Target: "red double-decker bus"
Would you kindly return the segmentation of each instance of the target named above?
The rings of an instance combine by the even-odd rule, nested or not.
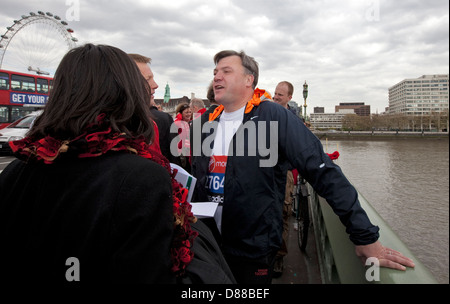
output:
[[[0,70],[0,129],[20,118],[43,107],[47,102],[50,90],[52,86],[52,78],[39,75],[35,75],[5,70]]]

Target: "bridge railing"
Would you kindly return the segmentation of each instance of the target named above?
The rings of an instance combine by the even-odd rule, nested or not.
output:
[[[309,184],[308,187],[311,194],[309,201],[314,229],[322,279],[322,282],[328,284],[366,284],[370,283],[387,284],[437,284],[436,280],[432,274],[400,239],[397,234],[393,232],[389,226],[364,197],[359,192],[359,199],[362,206],[370,218],[372,223],[380,227],[380,241],[383,245],[398,251],[410,258],[414,260],[415,268],[409,268],[405,271],[401,271],[385,268],[378,268],[374,265],[370,264],[366,267],[355,254],[355,248],[353,244],[346,233],[345,228],[326,201],[326,200],[316,194]]]

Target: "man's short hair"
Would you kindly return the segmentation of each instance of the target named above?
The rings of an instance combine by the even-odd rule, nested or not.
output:
[[[151,58],[138,54],[128,54],[129,57],[135,61],[135,62],[140,63],[150,64],[151,62]]]
[[[204,108],[205,106],[203,100],[199,98],[193,98],[191,101],[190,105],[193,107],[200,109]]]
[[[287,85],[288,89],[288,94],[289,96],[293,96],[294,91],[294,87],[293,86],[290,82],[286,81],[283,81],[278,84],[283,84]]]
[[[220,60],[227,57],[233,56],[237,56],[241,58],[242,64],[245,70],[246,74],[255,76],[254,77],[253,85],[253,89],[255,89],[257,85],[259,77],[259,69],[258,64],[254,58],[247,55],[244,51],[238,52],[231,50],[225,50],[218,53],[214,56],[214,63],[217,65]]]

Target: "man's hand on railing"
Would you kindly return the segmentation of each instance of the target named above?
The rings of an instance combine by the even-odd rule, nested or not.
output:
[[[373,257],[378,259],[381,267],[385,267],[400,270],[406,270],[406,267],[415,267],[414,261],[395,250],[385,247],[378,241],[374,243],[369,245],[359,245],[355,246],[356,255],[360,258],[363,263],[365,263],[367,259]]]

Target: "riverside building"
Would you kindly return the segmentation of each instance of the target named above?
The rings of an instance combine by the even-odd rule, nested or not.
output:
[[[412,79],[406,79],[395,85],[389,88],[389,103],[388,114],[394,114],[419,115],[430,115],[434,113],[440,113],[447,112],[449,108],[449,74],[440,74],[438,75],[424,75],[418,78]]]

